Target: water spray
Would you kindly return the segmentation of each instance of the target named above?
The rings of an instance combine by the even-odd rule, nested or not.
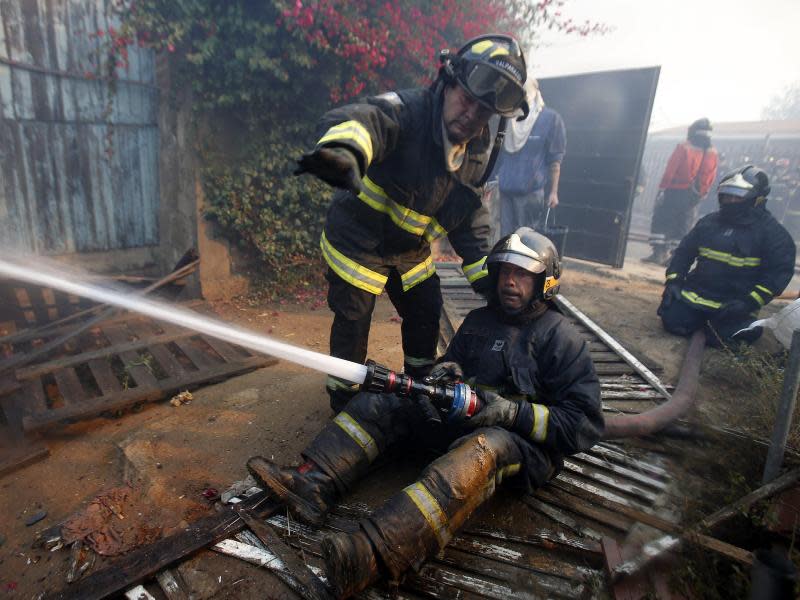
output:
[[[471,416],[480,410],[481,404],[474,391],[465,383],[444,383],[429,381],[417,382],[407,375],[395,372],[372,361],[365,365],[326,355],[279,341],[176,306],[162,303],[124,292],[65,278],[63,274],[39,265],[25,266],[0,259],[0,275],[13,279],[60,290],[66,293],[91,299],[100,303],[118,307],[162,321],[168,322],[258,352],[286,360],[360,385],[363,391],[395,393],[401,396],[412,397],[418,394],[426,396],[440,412],[446,414],[449,421],[457,421]]]

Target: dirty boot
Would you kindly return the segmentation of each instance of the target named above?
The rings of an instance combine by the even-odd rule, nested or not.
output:
[[[667,248],[663,245],[659,245],[657,246],[653,246],[651,255],[647,257],[640,259],[644,262],[651,263],[659,265],[663,265],[668,256]]]
[[[308,463],[299,469],[279,467],[274,463],[260,456],[249,458],[246,468],[262,486],[277,496],[297,519],[311,525],[318,526],[322,524],[327,514],[335,502],[337,495],[333,480],[315,466],[307,467]]]
[[[331,534],[323,538],[321,546],[328,579],[338,599],[347,598],[363,590],[380,578],[375,550],[365,533],[360,530],[354,534],[340,533]]]

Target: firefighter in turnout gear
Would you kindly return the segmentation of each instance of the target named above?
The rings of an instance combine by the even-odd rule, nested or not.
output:
[[[667,331],[679,335],[687,336],[701,327],[707,327],[707,339],[710,345],[719,346],[754,321],[760,308],[782,293],[794,274],[796,247],[789,233],[778,223],[765,206],[770,189],[768,177],[762,170],[752,165],[748,165],[723,177],[718,186],[719,210],[702,218],[681,242],[667,268],[665,291],[658,312]],[[760,329],[756,328],[734,338],[743,341],[752,341],[760,335]]]
[[[443,50],[439,75],[431,87],[387,93],[329,111],[322,117],[317,148],[300,158],[297,173],[309,172],[339,189],[329,209],[321,241],[322,253],[328,265],[328,305],[335,314],[330,337],[330,355],[360,363],[365,360],[372,312],[378,295],[385,289],[403,321],[401,329],[405,371],[412,376],[425,376],[434,363],[442,301],[439,282],[431,254],[431,242],[445,235],[463,261],[462,270],[476,291],[484,292],[487,272],[484,263],[489,249],[490,220],[478,194],[499,141],[491,138],[487,121],[494,115],[513,117],[528,113],[523,87],[526,77],[525,62],[518,43],[509,36],[487,35],[470,40],[455,56]],[[333,410],[339,411],[358,389],[354,384],[329,376],[327,384]]]
[[[284,501],[296,518],[319,525],[335,502],[366,474],[373,462],[391,446],[409,448],[430,447],[442,455],[426,467],[417,481],[396,494],[364,521],[356,533],[337,533],[324,538],[322,544],[328,577],[339,598],[351,596],[386,575],[396,582],[409,568],[418,569],[425,560],[442,549],[471,514],[503,483],[529,492],[546,484],[562,467],[563,457],[588,449],[599,440],[604,429],[600,395],[600,385],[585,341],[551,302],[559,289],[560,266],[556,249],[547,238],[526,227],[498,241],[488,258],[489,306],[471,311],[453,338],[448,350],[429,375],[430,381],[466,381],[476,389],[484,407],[467,420],[431,422],[421,404],[427,401],[423,396],[414,400],[390,394],[358,393],[302,453],[306,462],[298,468],[282,468],[262,457],[250,458],[247,468],[264,487]]]

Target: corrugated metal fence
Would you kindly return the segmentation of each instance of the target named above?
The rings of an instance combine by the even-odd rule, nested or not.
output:
[[[158,244],[159,187],[158,182],[158,93],[153,52],[130,47],[128,67],[117,68],[116,92],[109,82],[96,79],[97,63],[108,39],[106,32],[114,23],[104,0],[0,0],[0,205],[0,244],[28,252],[58,254],[139,247]]]

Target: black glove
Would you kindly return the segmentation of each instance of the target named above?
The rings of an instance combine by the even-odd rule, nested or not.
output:
[[[466,426],[472,428],[495,426],[503,427],[510,430],[513,426],[519,410],[519,403],[505,398],[494,392],[486,390],[477,390],[477,394],[483,403],[483,408],[465,422]]]
[[[357,195],[361,190],[361,176],[358,162],[354,154],[348,150],[339,147],[333,148],[322,147],[303,155],[298,161],[298,168],[294,171],[294,175],[299,175],[308,172],[335,187],[348,190]]]
[[[445,383],[452,383],[462,381],[464,377],[463,371],[461,367],[457,362],[449,361],[445,361],[434,366],[430,373],[424,380],[428,383],[436,383],[440,382]]]
[[[674,302],[675,302],[681,299],[682,283],[677,281],[671,281],[666,284],[662,297],[661,303],[658,309],[658,314],[661,315],[662,311],[666,309]]]
[[[717,312],[712,320],[721,322],[739,320],[746,318],[759,307],[755,301],[748,299],[746,300],[735,300],[725,303]]]

